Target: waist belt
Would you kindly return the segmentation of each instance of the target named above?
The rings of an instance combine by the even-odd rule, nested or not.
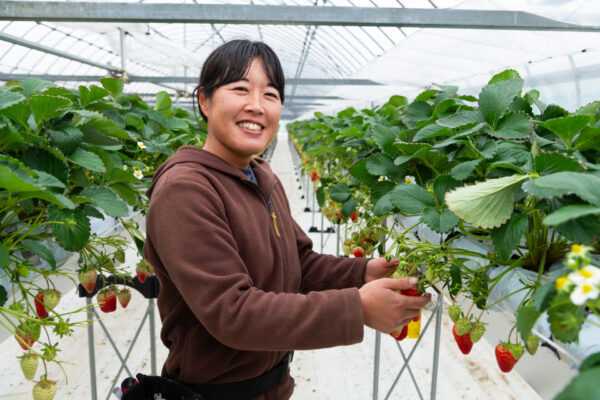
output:
[[[251,400],[265,393],[274,387],[284,382],[288,374],[288,367],[293,357],[293,352],[289,351],[277,365],[270,370],[255,378],[237,382],[219,384],[191,385],[186,384],[187,387],[201,395],[204,400]]]

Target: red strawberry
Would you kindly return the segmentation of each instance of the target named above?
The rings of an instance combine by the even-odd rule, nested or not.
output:
[[[40,292],[36,294],[34,301],[36,312],[36,313],[40,319],[46,318],[48,316],[48,312],[44,306],[44,296],[42,292]]]
[[[123,308],[126,308],[130,301],[132,296],[131,291],[127,288],[123,288],[118,292],[117,297],[119,302]]]
[[[146,271],[141,271],[140,269],[136,268],[136,273],[139,281],[142,283],[145,281],[148,274]]]
[[[352,251],[353,255],[358,258],[364,257],[364,251],[362,247],[358,246],[359,247],[355,247]]]
[[[351,222],[356,222],[358,218],[358,213],[355,211],[353,211],[350,216],[350,219],[353,221]]]
[[[312,171],[310,175],[311,182],[312,180],[313,182],[319,179],[319,176],[317,172],[316,171]]]
[[[404,289],[400,290],[400,294],[407,296],[418,297],[422,295],[422,293],[416,288],[410,288],[408,289]],[[413,317],[412,321],[417,322],[420,318],[420,314],[414,317]]]
[[[523,354],[525,349],[519,344],[513,344],[504,342],[500,342],[495,349],[495,353],[498,365],[501,371],[506,373],[511,371],[514,366]]]
[[[456,324],[454,324],[453,329],[453,333],[455,340],[458,345],[459,348],[463,354],[469,354],[472,348],[473,344],[470,337],[470,333],[468,332],[461,336],[457,335],[456,330]]]
[[[117,296],[115,292],[112,288],[104,289],[100,291],[97,295],[97,300],[100,308],[103,312],[107,313],[115,311],[116,309]]]
[[[406,338],[408,333],[408,324],[401,327],[399,327],[393,330],[390,334],[393,337],[398,341],[400,341]]]
[[[81,284],[88,293],[92,293],[94,289],[96,284],[97,275],[97,271],[94,269],[86,271],[80,271],[78,274],[78,278]]]
[[[27,350],[39,339],[40,333],[40,325],[30,320],[29,320],[20,324],[15,331],[15,338],[23,350]]]

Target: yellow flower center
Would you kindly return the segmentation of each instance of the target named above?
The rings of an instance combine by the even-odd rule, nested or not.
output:
[[[568,281],[568,277],[567,275],[563,275],[556,280],[555,285],[556,289],[559,290],[563,289],[566,285]]]
[[[582,245],[578,244],[573,244],[572,247],[571,251],[572,253],[576,253],[578,254],[582,252],[584,248]]]
[[[586,294],[592,291],[593,290],[592,286],[588,284],[584,284],[583,286],[582,284],[582,292]]]
[[[590,272],[584,269],[581,269],[578,271],[580,275],[581,275],[585,278],[588,279],[594,276],[593,275],[591,272]]]

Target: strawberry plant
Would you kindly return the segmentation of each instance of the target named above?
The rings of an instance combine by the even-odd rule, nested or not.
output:
[[[57,346],[40,338],[40,332],[52,333],[59,337],[71,334],[72,328],[85,322],[72,321],[65,317],[77,310],[58,311],[61,294],[54,286],[53,278],[64,275],[76,285],[79,281],[91,293],[94,289],[98,274],[129,276],[128,272],[113,261],[124,263],[124,250],[128,243],[126,235],[130,235],[139,250],[143,244],[143,235],[133,221],[122,219],[133,210],[144,211],[147,207],[144,191],[154,170],[182,144],[198,145],[203,142],[205,126],[201,124],[199,134],[196,120],[185,110],[172,108],[169,96],[165,92],[158,93],[155,107],[150,107],[137,96],[123,93],[123,80],[105,78],[97,85],[81,86],[76,90],[69,90],[38,79],[27,79],[0,87],[0,300],[0,324],[14,335],[19,345],[42,361],[44,372],[34,391],[34,397],[51,398],[48,394],[56,390],[55,384],[47,378],[47,362],[63,363],[56,359]],[[126,234],[100,236],[92,232],[90,218],[102,219],[105,215],[120,219]],[[74,274],[62,267],[63,257],[57,249],[79,253],[79,270]]]
[[[404,271],[421,271],[419,290],[431,285],[443,286],[454,301],[460,296],[471,301],[451,306],[449,312],[459,331],[453,334],[465,351],[484,335],[483,312],[512,296],[518,296],[515,327],[509,336],[517,332],[511,346],[523,346],[533,355],[538,344],[536,336],[531,334],[532,326],[544,312],[548,312],[551,331],[556,339],[567,343],[575,341],[587,314],[599,312],[596,267],[586,260],[587,266],[574,261],[578,242],[589,252],[600,253],[600,100],[570,112],[555,104],[545,104],[537,90],[523,91],[524,82],[515,70],[507,70],[493,76],[477,97],[459,94],[457,86],[438,85],[419,94],[412,102],[401,96],[393,96],[383,105],[361,110],[349,108],[331,116],[316,112],[313,119],[287,124],[290,139],[299,153],[305,172],[319,171],[319,179],[313,181],[319,205],[341,209],[341,223],[347,223],[352,215],[361,216],[351,225],[347,225],[343,248],[346,255],[359,246],[366,250],[363,232],[377,228],[386,235],[386,252],[376,239],[371,246],[387,257],[398,257]],[[528,270],[533,278],[521,280],[522,286],[492,302],[489,294],[516,269]],[[546,272],[566,257],[566,266],[574,270],[555,283],[547,281]]]

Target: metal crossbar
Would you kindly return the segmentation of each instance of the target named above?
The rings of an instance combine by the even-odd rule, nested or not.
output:
[[[409,363],[419,344],[435,317],[434,346],[434,350],[432,370],[430,398],[432,400],[436,399],[437,376],[439,361],[439,356],[441,325],[441,320],[443,308],[443,295],[437,288],[433,287],[437,295],[436,305],[433,310],[421,332],[420,336],[414,344],[408,356],[405,355],[403,350],[398,342],[395,342],[402,356],[404,363],[388,391],[386,395],[385,400],[389,399],[403,372],[408,369],[412,381],[420,399],[424,399],[421,392],[410,368]],[[378,400],[379,378],[380,348],[381,344],[381,333],[376,331],[374,366],[373,391],[373,399]]]
[[[90,367],[91,395],[92,400],[98,400],[97,389],[95,354],[94,327],[94,322],[97,321],[105,334],[120,362],[119,370],[111,382],[110,388],[105,400],[109,400],[112,393],[112,388],[116,385],[124,369],[129,376],[133,377],[135,376],[130,370],[127,363],[143,327],[148,319],[150,342],[151,368],[152,375],[157,375],[156,360],[156,346],[154,302],[160,288],[158,281],[154,276],[147,277],[144,283],[139,282],[137,277],[130,280],[126,280],[115,276],[111,276],[105,279],[99,279],[93,293],[87,293],[80,284],[79,287],[79,297],[86,297],[87,311],[90,322],[87,327],[88,331],[88,346]],[[138,290],[142,295],[148,299],[148,306],[124,357],[119,350],[110,333],[98,314],[92,305],[92,298],[102,287],[110,285],[115,283],[124,284]]]

